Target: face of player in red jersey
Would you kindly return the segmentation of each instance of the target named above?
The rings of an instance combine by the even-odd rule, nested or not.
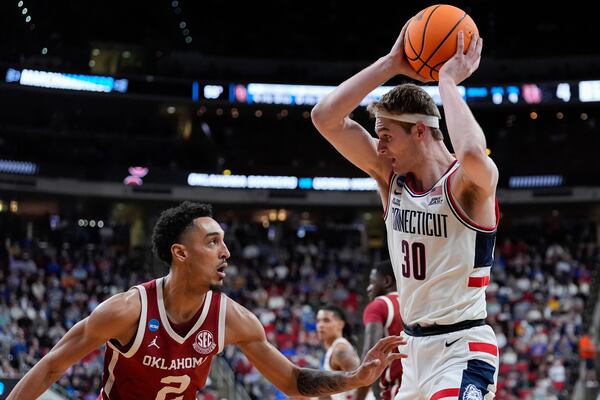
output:
[[[184,233],[182,243],[185,247],[185,262],[190,279],[194,282],[203,285],[213,286],[214,285],[222,285],[227,265],[226,260],[230,257],[230,253],[224,241],[224,232],[218,223],[213,219],[209,217],[200,217],[194,220],[194,227],[190,228]]]
[[[336,315],[333,311],[327,310],[319,310],[317,314],[317,333],[320,341],[332,341],[339,337],[341,337],[343,332],[344,322],[339,318]]]
[[[386,294],[384,278],[378,273],[376,269],[372,269],[370,273],[369,280],[369,284],[366,290],[369,300],[371,301],[377,297]]]

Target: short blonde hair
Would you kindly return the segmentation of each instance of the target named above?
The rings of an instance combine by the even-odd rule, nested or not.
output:
[[[429,94],[419,86],[411,83],[407,83],[395,87],[386,93],[377,101],[373,102],[366,108],[373,118],[378,111],[385,111],[393,114],[416,113],[434,116],[441,119],[441,115],[437,106]],[[444,137],[442,131],[438,128],[429,128],[434,139],[442,141]],[[415,123],[399,122],[406,130],[410,130]]]

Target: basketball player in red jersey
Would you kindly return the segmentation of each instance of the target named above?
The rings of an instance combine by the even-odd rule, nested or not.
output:
[[[381,338],[392,335],[400,335],[402,328],[398,295],[395,278],[391,262],[387,260],[376,264],[370,273],[369,282],[367,292],[370,302],[363,311],[363,323],[365,327],[363,350],[363,358],[367,355],[369,349]],[[373,385],[373,391],[377,398],[383,400],[392,400],[400,388],[402,373],[402,366],[400,360],[390,364],[382,374],[379,385]],[[364,400],[367,396],[370,387],[363,387],[356,390],[355,400]]]
[[[389,252],[396,277],[404,328],[402,335],[408,339],[402,350],[408,357],[402,360],[403,369],[402,384],[396,399],[489,399],[495,396],[499,359],[494,331],[485,323],[486,313],[485,289],[489,283],[499,214],[496,199],[498,169],[486,153],[486,141],[483,132],[461,94],[458,85],[475,71],[480,64],[482,40],[474,34],[465,54],[463,31],[457,34],[457,51],[441,68],[439,74],[439,94],[443,103],[447,129],[455,155],[444,145],[440,124],[441,114],[431,96],[422,88],[411,83],[395,87],[370,106],[369,110],[375,118],[375,137],[349,116],[365,97],[380,85],[399,74],[421,80],[408,63],[403,50],[406,25],[389,53],[347,80],[319,101],[312,111],[313,123],[323,136],[344,156],[377,182],[383,205]]]
[[[392,352],[393,348],[406,341],[396,336],[384,339],[378,342],[360,366],[351,372],[328,372],[296,367],[267,341],[263,327],[253,313],[230,299],[218,290],[222,283],[230,254],[224,242],[224,232],[213,218],[209,205],[186,202],[163,212],[154,228],[153,243],[155,255],[171,267],[169,275],[135,287],[126,292],[111,297],[96,308],[91,315],[78,323],[21,380],[8,397],[12,400],[24,400],[35,399],[60,377],[67,368],[101,345],[107,343],[102,388],[99,400],[143,399],[168,400],[172,399],[195,400],[197,391],[204,385],[209,373],[212,358],[227,345],[236,344],[263,375],[289,396],[316,396],[327,395],[371,384],[389,363],[403,356]]]

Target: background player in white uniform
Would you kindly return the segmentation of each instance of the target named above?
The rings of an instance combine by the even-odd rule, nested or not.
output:
[[[406,24],[390,53],[344,82],[316,105],[312,112],[313,122],[322,135],[345,157],[377,181],[385,210],[390,254],[397,280],[402,315],[408,340],[406,347],[408,358],[402,362],[404,371],[402,387],[395,399],[477,399],[494,397],[498,365],[496,341],[492,329],[485,324],[485,286],[488,282],[498,216],[495,195],[498,178],[498,169],[486,153],[485,135],[458,91],[457,85],[472,74],[479,65],[483,41],[475,35],[468,50],[464,55],[463,34],[459,32],[457,53],[440,69],[439,87],[448,130],[456,158],[446,148],[439,125],[440,113],[430,96],[416,85],[399,85],[369,109],[375,117],[375,138],[348,116],[367,94],[399,73],[421,81],[407,62],[402,50]]]
[[[317,316],[317,331],[319,338],[322,342],[326,351],[323,361],[323,369],[326,371],[353,371],[360,363],[360,359],[355,349],[348,339],[351,335],[351,330],[343,310],[336,306],[328,305],[319,309]],[[332,396],[323,398],[334,400],[353,400],[355,391],[353,390],[331,395]]]

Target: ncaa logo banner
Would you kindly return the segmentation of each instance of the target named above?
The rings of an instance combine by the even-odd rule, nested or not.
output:
[[[159,329],[160,325],[159,321],[156,319],[151,319],[148,323],[148,330],[152,332],[155,332]]]

